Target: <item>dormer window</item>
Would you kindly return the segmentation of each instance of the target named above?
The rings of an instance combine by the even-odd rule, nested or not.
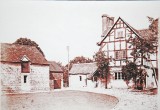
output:
[[[24,55],[21,60],[21,73],[30,73],[30,61],[28,57]]]
[[[22,61],[21,64],[21,72],[24,73],[29,73],[30,71],[30,65],[28,60],[28,62],[24,61],[26,62]]]

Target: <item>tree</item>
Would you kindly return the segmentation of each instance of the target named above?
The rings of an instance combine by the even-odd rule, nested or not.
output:
[[[63,66],[61,62],[57,62],[57,63],[61,68],[63,72],[63,81],[65,85],[63,86],[68,86],[69,79],[68,76],[68,71],[66,66]]]
[[[133,79],[133,81],[135,84],[135,88],[142,89],[143,89],[143,85],[145,85],[145,81],[146,83],[145,79],[147,75],[146,71],[144,70],[146,69],[138,68],[138,67],[135,62],[127,62],[127,64],[126,65],[122,67],[122,73],[123,73],[125,77],[124,81],[125,80],[128,86],[129,81],[132,79]]]
[[[101,78],[105,78],[106,82],[105,80],[105,88],[107,88],[107,84],[108,80],[106,79],[108,79],[109,69],[109,60],[106,56],[104,51],[99,51],[93,56],[96,62],[97,62],[98,70],[99,73]]]
[[[148,32],[148,36],[144,38],[142,37],[136,37],[134,38],[130,37],[130,40],[129,38],[128,43],[130,43],[134,48],[132,52],[131,53],[131,54],[134,58],[134,62],[130,63],[123,67],[122,70],[125,74],[127,78],[129,77],[130,78],[130,77],[134,79],[134,82],[138,84],[138,81],[142,81],[146,80],[144,79],[147,74],[146,74],[145,70],[141,68],[142,67],[149,68],[153,69],[153,76],[157,75],[156,74],[155,71],[152,64],[152,67],[149,67],[143,64],[143,60],[150,61],[151,63],[150,54],[155,54],[157,52],[158,36],[158,19],[154,19],[150,17],[148,17],[151,24],[149,26]],[[135,62],[136,62],[138,58],[140,58],[141,56],[141,64],[139,66],[140,68],[138,68],[138,66]],[[157,81],[155,76],[155,81],[157,85]],[[134,67],[130,65],[132,64],[134,63]],[[135,78],[139,79],[140,80],[136,80]],[[135,68],[136,70],[136,71],[134,70]],[[136,74],[136,76],[133,75]],[[130,80],[128,79],[126,79],[126,80]],[[132,74],[133,73],[135,74]]]
[[[13,44],[26,45],[34,46],[41,52],[43,56],[45,56],[43,52],[39,46],[36,42],[31,40],[27,38],[20,38],[16,40]]]
[[[94,61],[92,59],[84,57],[85,56],[78,56],[76,57],[72,60],[69,62],[69,70],[70,70],[73,64],[82,63],[92,63]],[[68,63],[67,65],[64,67],[68,67]]]

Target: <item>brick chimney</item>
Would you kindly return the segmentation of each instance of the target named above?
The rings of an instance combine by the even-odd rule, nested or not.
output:
[[[110,17],[106,14],[103,14],[102,17],[102,37],[104,37],[113,25],[114,23],[114,17]]]

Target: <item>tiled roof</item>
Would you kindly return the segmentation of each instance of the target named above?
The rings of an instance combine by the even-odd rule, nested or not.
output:
[[[79,64],[73,64],[73,65],[70,71],[69,70],[69,74],[94,74],[97,70],[98,67],[97,67],[96,63],[81,63]]]
[[[54,61],[48,61],[49,65],[50,63],[49,69],[50,71],[57,72],[63,72],[63,71],[59,65]]]
[[[11,62],[21,62],[22,57],[25,55],[30,59],[31,64],[48,64],[48,62],[45,58],[39,51],[35,46],[24,45],[12,44],[5,43],[1,43],[1,50],[0,52],[1,56],[0,61]]]
[[[137,31],[142,38],[147,39],[152,36],[151,34],[151,30],[147,29],[143,29],[141,30],[137,30]]]

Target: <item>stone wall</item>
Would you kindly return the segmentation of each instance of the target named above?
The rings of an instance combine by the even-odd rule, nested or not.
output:
[[[49,89],[49,66],[45,66],[31,65],[30,81],[31,91],[48,91]]]
[[[29,91],[48,91],[49,89],[49,66],[47,65],[30,65],[30,73],[21,73],[21,67],[20,63],[9,63],[1,62],[1,79],[2,91],[5,92],[17,92],[24,91],[23,88],[23,80],[22,82],[23,76],[24,74],[28,74],[29,77],[28,78],[29,85],[26,86],[29,86]]]
[[[16,64],[15,62],[15,64],[9,63],[1,63],[1,79],[2,91],[11,92],[20,91],[21,89],[21,71],[20,64]]]

